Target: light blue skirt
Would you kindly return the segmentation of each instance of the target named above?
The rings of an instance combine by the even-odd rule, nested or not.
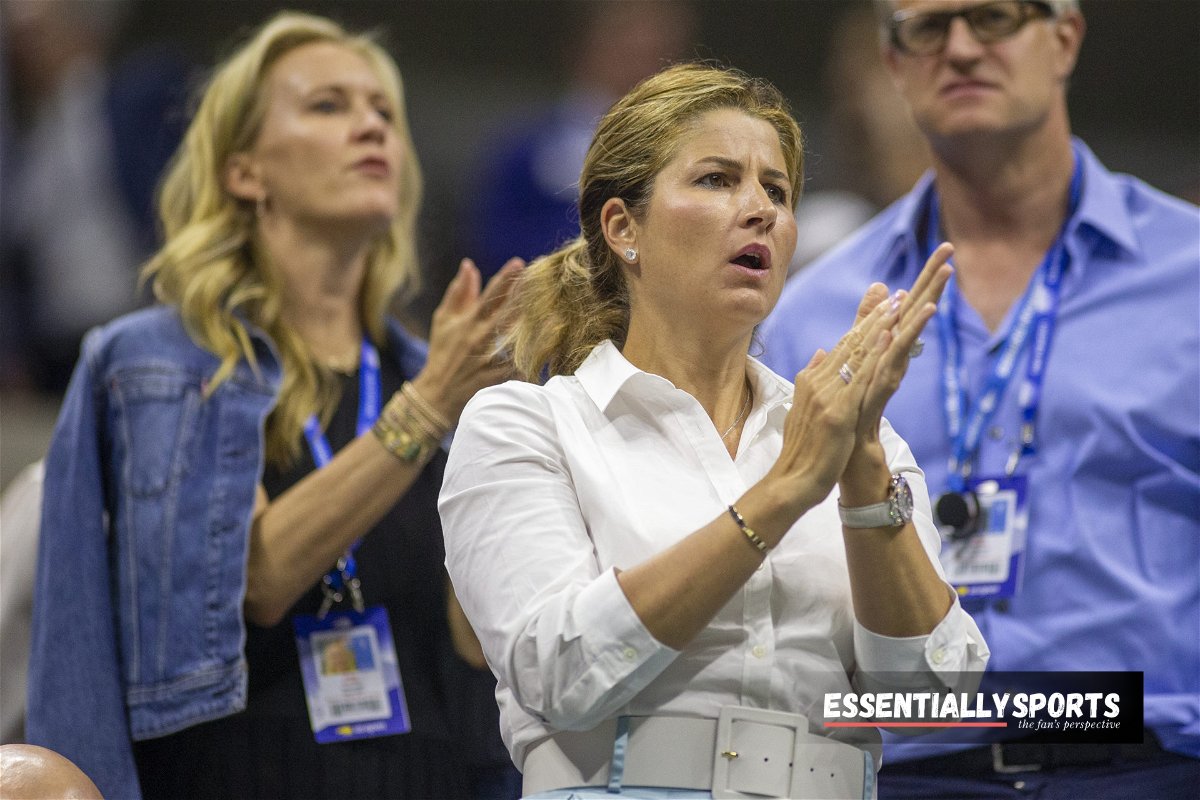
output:
[[[610,791],[602,787],[586,787],[558,789],[527,796],[524,800],[604,800],[608,798],[625,798],[629,800],[711,800],[712,796],[711,792],[692,789],[679,789],[652,787],[622,786],[618,791]]]

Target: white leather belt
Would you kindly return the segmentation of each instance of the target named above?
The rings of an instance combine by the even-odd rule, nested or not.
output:
[[[621,718],[607,721],[587,732],[559,732],[529,748],[523,766],[523,796],[557,789],[587,787],[647,786],[711,791],[714,798],[770,797],[797,800],[857,800],[872,797],[874,790],[874,764],[869,754],[859,748],[810,733],[807,719],[801,715],[727,705],[717,719],[658,716]]]

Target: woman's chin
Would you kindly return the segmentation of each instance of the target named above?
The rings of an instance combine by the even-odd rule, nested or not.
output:
[[[766,297],[760,292],[743,292],[733,299],[725,311],[725,316],[731,321],[752,329],[764,321],[774,305],[771,298]]]
[[[319,224],[334,231],[341,236],[359,236],[371,238],[384,234],[395,219],[395,207],[361,206],[353,209],[339,209],[338,213],[324,216]]]

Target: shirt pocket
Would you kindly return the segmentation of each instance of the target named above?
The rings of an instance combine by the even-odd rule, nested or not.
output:
[[[116,462],[123,465],[121,480],[127,493],[136,498],[156,498],[185,476],[192,465],[199,435],[202,397],[199,378],[177,369],[161,368],[137,368],[120,373],[110,379],[110,391],[113,399],[115,448],[124,451],[124,457]]]

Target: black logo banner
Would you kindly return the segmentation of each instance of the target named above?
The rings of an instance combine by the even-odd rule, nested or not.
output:
[[[1016,738],[1045,743],[1139,743],[1143,741],[1143,672],[989,672],[958,684],[978,687],[970,692],[928,689],[833,692],[824,693],[821,725],[827,730],[850,727],[875,727],[895,733],[920,736],[922,741],[947,742],[998,742]],[[870,675],[868,685],[885,687],[921,685],[913,674]]]

